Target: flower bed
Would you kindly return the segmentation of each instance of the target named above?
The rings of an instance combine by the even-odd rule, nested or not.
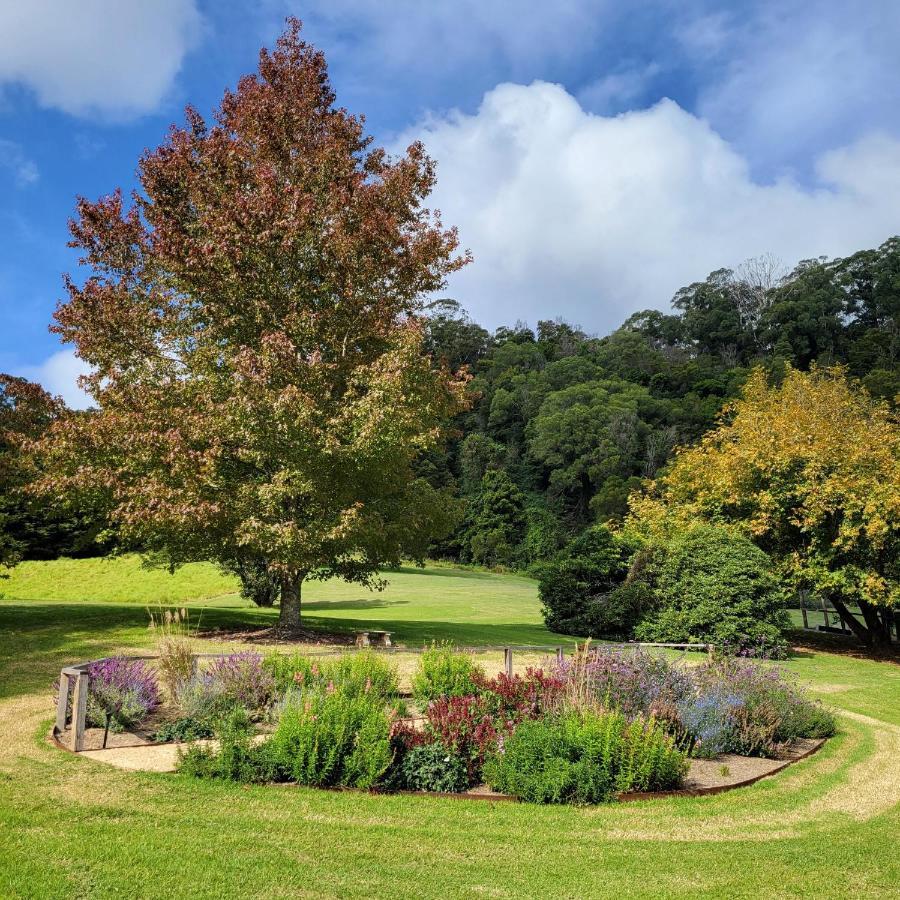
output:
[[[781,670],[747,660],[712,661],[697,667],[679,666],[635,649],[582,648],[572,658],[521,674],[490,677],[466,654],[435,646],[421,656],[410,703],[399,695],[397,675],[385,657],[369,650],[322,662],[303,656],[234,654],[194,668],[168,689],[167,721],[157,728],[157,740],[189,742],[179,757],[179,771],[196,777],[394,791],[467,792],[478,786],[531,802],[598,803],[623,795],[678,790],[693,757],[711,758],[723,753],[778,758],[801,738],[824,738],[834,732],[834,719],[820,704],[812,702]],[[126,660],[110,660],[90,684],[96,703],[119,696],[110,685],[131,685],[139,671]],[[146,714],[159,705],[159,692],[146,665],[141,667],[143,696],[156,698],[156,705],[144,703]],[[217,742],[196,742],[214,735]]]

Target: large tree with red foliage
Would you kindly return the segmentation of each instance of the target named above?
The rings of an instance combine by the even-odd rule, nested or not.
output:
[[[468,259],[457,252],[457,234],[423,205],[435,182],[434,165],[418,142],[396,160],[372,145],[361,120],[336,105],[323,54],[300,39],[300,23],[292,19],[273,52],[261,51],[257,74],[245,76],[223,99],[210,124],[188,107],[185,127],[173,127],[165,144],[141,157],[140,188],[127,204],[120,191],[94,202],[81,199],[70,232],[92,274],[81,284],[67,278],[68,299],[57,308],[55,329],[94,368],[84,385],[96,402],[97,414],[60,421],[40,447],[51,470],[41,489],[89,494],[106,507],[123,537],[163,554],[172,565],[195,558],[264,560],[280,582],[282,626],[299,624],[301,582],[332,575],[370,584],[379,566],[422,554],[446,517],[447,499],[414,474],[415,457],[441,440],[445,421],[463,405],[463,379],[437,366],[423,350],[422,301]]]

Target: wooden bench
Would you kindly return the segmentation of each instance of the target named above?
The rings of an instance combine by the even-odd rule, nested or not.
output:
[[[367,631],[356,631],[356,647],[369,647],[375,645],[380,645],[386,647],[392,647],[391,637],[392,633],[387,631],[371,630]]]

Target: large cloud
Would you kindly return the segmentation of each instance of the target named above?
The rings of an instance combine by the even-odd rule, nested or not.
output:
[[[34,91],[41,105],[83,116],[125,117],[153,110],[167,94],[187,52],[198,37],[202,21],[193,0],[4,0],[0,5],[0,84],[21,84]]]
[[[819,254],[836,255],[875,245],[900,229],[900,141],[875,134],[816,160],[816,185],[806,187],[786,178],[766,185],[753,181],[746,160],[705,122],[666,99],[648,109],[611,117],[591,115],[559,85],[536,82],[529,86],[503,84],[488,93],[474,116],[455,113],[426,120],[402,138],[422,137],[439,165],[435,206],[441,208],[446,222],[459,225],[462,242],[473,250],[477,261],[456,277],[449,292],[489,325],[561,315],[598,332],[617,326],[632,310],[652,306],[664,309],[677,287],[704,277],[711,270],[771,251],[787,264]]]

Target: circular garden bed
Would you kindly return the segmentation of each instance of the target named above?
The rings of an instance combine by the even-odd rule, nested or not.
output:
[[[584,804],[676,794],[713,793],[752,783],[815,751],[835,729],[834,718],[775,666],[727,658],[693,666],[674,663],[636,648],[586,647],[520,674],[489,677],[468,653],[437,645],[421,653],[410,691],[401,693],[398,675],[387,654],[371,651],[349,652],[324,660],[302,655],[241,653],[203,657],[194,656],[188,641],[168,640],[157,658],[112,658],[63,669],[53,738],[59,745],[126,769],[180,772],[193,777],[276,784]]]

